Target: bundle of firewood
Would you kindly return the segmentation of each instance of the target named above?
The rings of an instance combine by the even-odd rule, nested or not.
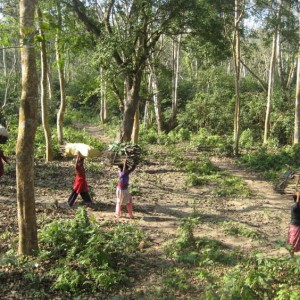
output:
[[[280,183],[275,186],[275,190],[281,194],[289,194],[291,195],[300,190],[300,170],[295,170],[297,171],[292,170],[289,170],[282,175]]]
[[[0,144],[5,144],[7,141],[9,137],[9,135],[7,130],[4,126],[0,125]]]
[[[116,142],[117,143],[110,144],[108,148],[109,152],[109,159],[111,164],[115,165],[119,165],[124,163],[127,158],[127,163],[129,167],[131,167],[140,163],[140,160],[142,151],[141,147],[135,144],[130,143],[126,143]]]

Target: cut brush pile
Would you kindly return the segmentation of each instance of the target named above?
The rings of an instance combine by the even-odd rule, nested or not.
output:
[[[116,142],[117,143],[110,144],[108,148],[109,154],[108,160],[109,158],[111,164],[114,165],[118,165],[124,163],[125,159],[127,159],[127,163],[130,168],[133,165],[138,165],[140,162],[142,150],[141,147],[135,144],[130,143],[126,143]]]

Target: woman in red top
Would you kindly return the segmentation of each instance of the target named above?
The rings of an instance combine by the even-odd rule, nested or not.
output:
[[[83,200],[85,205],[90,206],[92,203],[92,201],[88,191],[88,185],[86,180],[84,164],[84,158],[79,152],[76,159],[75,168],[75,178],[73,187],[72,192],[68,200],[69,207],[73,206],[74,203],[77,198],[78,194],[80,194]]]
[[[3,151],[0,148],[0,177],[2,177],[4,173],[4,163],[2,162],[7,162],[5,163],[10,164],[7,157],[5,156]]]

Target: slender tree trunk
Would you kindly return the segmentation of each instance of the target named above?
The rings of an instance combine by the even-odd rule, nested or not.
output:
[[[43,18],[42,13],[40,8],[37,9],[39,21],[39,33],[41,37],[41,94],[41,111],[42,121],[44,132],[46,148],[45,150],[46,162],[53,161],[53,151],[51,135],[51,130],[49,125],[48,116],[48,105],[47,82],[47,76],[48,70],[47,55],[45,37],[42,26],[43,26]]]
[[[58,3],[58,29],[57,31],[55,44],[56,46],[56,56],[58,72],[59,77],[60,89],[60,105],[59,110],[57,114],[57,130],[58,144],[63,146],[64,142],[63,125],[64,121],[64,117],[66,106],[66,95],[65,86],[64,65],[64,60],[61,53],[60,37],[62,28],[62,18],[61,14],[60,3]]]
[[[6,57],[6,50],[4,46],[3,45],[2,53],[3,69],[3,74],[6,79],[7,74],[7,70]]]
[[[163,121],[161,109],[161,105],[159,97],[159,92],[157,79],[156,74],[156,70],[154,66],[152,65],[150,65],[150,79],[152,99],[153,99],[154,111],[157,127],[157,131],[159,134],[164,131],[163,130],[164,124],[163,126]]]
[[[134,144],[138,144],[139,130],[139,107],[137,107],[134,118],[133,128],[132,133],[131,140]]]
[[[300,141],[300,44],[298,47],[297,72],[297,76],[296,89],[295,110],[294,130],[294,139],[293,143],[297,145]],[[298,19],[300,23],[300,12],[298,12]],[[299,35],[300,37],[300,28],[298,33]],[[300,5],[300,0],[298,2]]]
[[[35,207],[34,182],[34,142],[37,124],[38,96],[38,81],[37,77],[34,44],[34,16],[36,0],[20,0],[19,4],[20,10],[20,42],[22,46],[21,50],[22,68],[22,93],[20,103],[18,137],[16,147],[16,171],[17,193],[18,214],[19,240],[18,251],[20,255],[32,255],[38,250],[37,231]]]
[[[107,106],[106,99],[106,82],[103,75],[103,68],[101,68],[100,71],[100,109],[100,121],[103,125],[104,124],[108,122]]]
[[[270,134],[270,123],[272,108],[273,87],[274,83],[274,74],[275,70],[276,54],[277,34],[277,30],[275,30],[273,37],[272,51],[270,63],[269,74],[268,92],[267,103],[266,115],[265,119],[264,138],[263,143],[266,144],[269,138]]]
[[[54,90],[52,77],[52,73],[51,69],[50,64],[47,64],[47,74],[48,90],[49,99],[50,107],[52,103]]]
[[[8,71],[7,73],[6,55],[6,51],[7,50],[3,49],[3,64],[4,70],[5,86],[4,97],[2,107],[3,109],[7,104],[8,97],[10,85],[10,80],[16,65],[17,61],[17,58],[14,54],[14,61],[12,66],[8,74]]]
[[[295,71],[297,63],[296,59],[295,62],[291,64],[288,77],[286,85],[286,89],[289,90],[290,90],[291,86],[292,83],[295,75]]]
[[[143,123],[146,129],[148,129],[150,127],[151,123],[151,111],[150,102],[148,101],[146,101],[144,108],[144,114]],[[150,92],[150,89],[149,90]]]
[[[280,78],[281,89],[283,93],[284,95],[286,91],[285,89],[286,87],[284,78],[283,65],[282,56],[281,41],[281,37],[280,32],[278,32],[277,39],[277,50],[276,52],[277,56],[278,72],[279,80]]]
[[[234,142],[233,150],[235,155],[238,155],[239,150],[239,146],[240,114],[240,35],[239,30],[240,30],[239,26],[241,18],[241,7],[240,0],[235,0],[235,19],[234,42],[234,63],[236,76],[235,77],[235,85],[236,99],[235,103],[234,122],[234,132],[233,136]]]
[[[181,36],[180,34],[173,42],[173,68],[172,89],[172,111],[171,124],[171,128],[175,127],[177,122],[177,118],[178,98],[178,89],[179,69],[180,48],[181,44]]]

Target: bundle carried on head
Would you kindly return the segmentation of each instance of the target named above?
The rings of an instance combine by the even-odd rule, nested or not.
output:
[[[110,163],[114,165],[118,165],[124,163],[125,159],[127,159],[127,163],[130,168],[133,165],[138,165],[140,162],[141,155],[142,151],[141,147],[135,144],[129,143],[116,142],[114,143],[109,145],[108,149],[110,153],[109,157],[110,161]]]
[[[300,189],[300,171],[298,170],[288,170],[281,176],[281,180],[278,184],[274,186],[275,191],[276,191],[281,194],[287,194],[292,195]]]
[[[0,144],[5,144],[7,141],[9,137],[9,135],[7,130],[4,126],[0,125]]]
[[[79,152],[83,157],[92,158],[98,157],[101,155],[101,151],[93,147],[83,143],[67,143],[60,148],[62,155],[66,157],[73,157],[78,155]]]

